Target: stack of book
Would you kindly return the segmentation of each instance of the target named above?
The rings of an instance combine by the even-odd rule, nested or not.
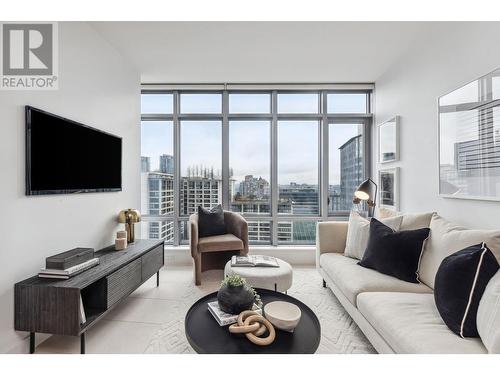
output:
[[[86,270],[99,264],[99,258],[94,258],[94,250],[90,248],[76,248],[47,258],[46,259],[46,267],[41,270],[38,275],[41,278],[68,279]]]
[[[224,326],[236,323],[238,318],[238,314],[234,315],[225,312],[221,310],[217,301],[213,301],[208,303],[208,309],[217,322],[220,326]],[[262,316],[262,309],[255,304],[254,303],[252,310]]]

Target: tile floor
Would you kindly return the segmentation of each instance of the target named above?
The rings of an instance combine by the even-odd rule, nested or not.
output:
[[[198,299],[207,294],[217,290],[223,275],[221,270],[204,272],[202,285],[198,287],[194,285],[191,267],[164,267],[160,272],[160,286],[156,288],[156,277],[151,278],[87,332],[86,345],[86,353],[194,353],[184,335],[184,316],[191,305]],[[313,267],[294,267],[294,281],[289,294],[301,300],[313,309],[318,316],[322,326],[322,337],[318,353],[373,353],[374,350],[355,324],[350,318],[329,289],[321,288],[321,278]],[[79,353],[80,340],[76,337],[62,336],[52,336],[37,347],[36,353]]]

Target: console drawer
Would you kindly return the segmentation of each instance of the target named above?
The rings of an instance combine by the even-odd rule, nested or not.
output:
[[[157,272],[163,265],[163,255],[164,249],[162,244],[147,253],[141,257],[142,263],[142,281],[144,282]]]
[[[107,285],[107,307],[110,307],[132,292],[134,290],[141,284],[141,257],[128,264],[110,275],[106,277]]]

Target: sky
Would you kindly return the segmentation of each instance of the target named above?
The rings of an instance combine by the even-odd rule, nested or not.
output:
[[[318,184],[318,152],[319,122],[315,121],[278,121],[278,183],[283,185],[291,182],[311,184]],[[236,180],[241,181],[245,175],[250,174],[270,180],[270,121],[230,121],[229,160]],[[181,167],[182,175],[186,175],[187,167],[197,165],[220,170],[222,159],[222,125],[220,121],[181,121]],[[173,155],[173,122],[143,121],[141,128],[141,155],[151,157],[151,170],[159,169],[159,155],[164,154]],[[330,185],[338,184],[340,180],[340,156],[339,147],[361,131],[362,126],[354,124],[331,124],[329,137],[330,151],[329,163]],[[269,113],[270,96],[266,94],[243,94],[230,98],[229,107],[231,112],[238,113],[248,112],[259,113]],[[286,113],[317,113],[318,103],[316,94],[278,96],[278,111]],[[189,113],[202,112],[207,113],[220,112],[220,95],[205,95],[181,94],[181,112]],[[142,113],[172,113],[173,103],[171,95],[149,95],[142,103]],[[329,112],[352,111],[360,107],[360,97],[336,97],[335,101],[329,100]]]

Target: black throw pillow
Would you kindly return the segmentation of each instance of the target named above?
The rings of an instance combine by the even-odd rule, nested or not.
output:
[[[443,320],[452,331],[463,338],[468,337],[479,337],[476,324],[477,311],[481,297],[489,281],[499,269],[499,264],[492,252],[488,248],[484,242],[461,250],[445,258],[438,269],[435,280],[434,295],[437,308]]]
[[[198,208],[198,233],[199,237],[203,237],[226,234],[226,228],[224,218],[224,213],[221,205],[217,205],[211,209],[206,209],[200,206]]]
[[[419,262],[424,242],[429,235],[430,229],[426,228],[396,232],[376,219],[372,218],[370,224],[370,234],[368,244],[362,259],[358,264],[364,267],[376,270],[380,272],[408,282],[419,283],[418,278],[418,272]]]

